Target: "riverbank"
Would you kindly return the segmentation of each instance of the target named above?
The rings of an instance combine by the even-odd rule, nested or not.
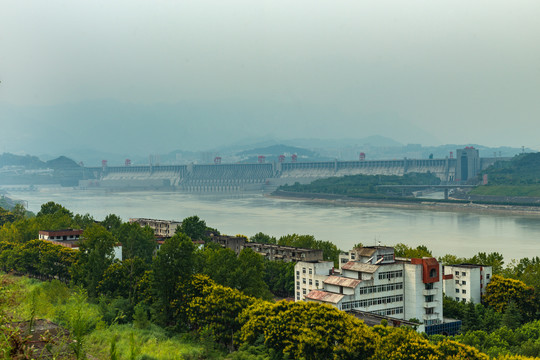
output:
[[[412,210],[447,211],[450,212],[469,212],[489,214],[505,214],[535,216],[540,216],[540,207],[533,206],[490,204],[482,204],[470,202],[464,203],[457,202],[431,201],[427,199],[424,201],[413,200],[415,201],[398,200],[355,198],[339,195],[311,193],[303,193],[280,191],[273,192],[275,193],[265,195],[273,198],[300,201],[308,203],[330,204],[336,206],[364,207],[393,208]]]

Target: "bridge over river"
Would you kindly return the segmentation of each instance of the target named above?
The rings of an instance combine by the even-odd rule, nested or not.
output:
[[[169,189],[192,192],[272,191],[282,184],[309,183],[316,179],[340,176],[363,174],[368,175],[403,175],[407,173],[424,173],[431,172],[441,179],[442,184],[450,184],[463,183],[500,158],[476,158],[477,163],[464,179],[459,179],[464,170],[462,159],[449,158],[441,159],[405,159],[399,160],[346,161],[304,162],[242,163],[224,164],[155,165],[86,167],[84,173],[84,179],[79,182],[80,188],[131,189]]]

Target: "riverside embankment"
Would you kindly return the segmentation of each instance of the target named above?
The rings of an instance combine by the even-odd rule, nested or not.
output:
[[[306,202],[331,204],[337,206],[372,207],[391,208],[417,210],[448,211],[453,212],[469,212],[482,213],[505,214],[521,215],[540,216],[540,206],[529,206],[517,204],[505,204],[489,203],[485,200],[481,202],[477,202],[460,200],[448,201],[423,199],[375,199],[344,196],[345,195],[313,193],[288,192],[286,191],[278,190],[267,196],[275,198],[301,201]]]

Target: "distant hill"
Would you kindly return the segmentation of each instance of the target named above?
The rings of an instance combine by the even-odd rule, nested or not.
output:
[[[22,156],[9,153],[4,153],[0,155],[0,167],[7,166],[23,166],[29,169],[34,169],[45,168],[46,164],[37,157],[28,155]]]
[[[258,156],[265,156],[267,161],[271,161],[275,160],[277,161],[280,155],[284,155],[289,162],[293,154],[297,155],[299,161],[316,161],[331,160],[327,157],[323,157],[316,152],[308,149],[280,144],[278,145],[273,145],[261,148],[258,148],[242,151],[236,154],[242,161],[251,162],[257,161]]]
[[[46,162],[47,166],[48,167],[54,169],[69,169],[78,168],[81,166],[78,164],[73,160],[64,156],[61,156],[57,158]]]
[[[302,148],[280,144],[281,145],[274,145],[266,147],[247,150],[238,153],[237,155],[240,156],[264,155],[267,156],[278,156],[283,154],[288,155],[295,154],[310,157],[314,157],[318,155],[310,150]]]

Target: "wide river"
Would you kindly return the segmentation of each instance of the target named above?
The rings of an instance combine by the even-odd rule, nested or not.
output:
[[[61,204],[75,213],[90,213],[97,221],[112,213],[117,214],[126,222],[129,218],[140,217],[173,220],[181,220],[186,217],[196,215],[205,220],[207,224],[229,235],[242,234],[251,236],[260,231],[277,237],[290,233],[311,234],[318,239],[331,241],[343,250],[348,250],[355,244],[373,245],[379,242],[384,245],[392,245],[401,242],[413,247],[424,243],[437,257],[448,253],[469,257],[479,252],[499,252],[503,254],[506,262],[524,257],[540,256],[540,217],[513,215],[505,215],[363,207],[349,207],[270,198],[257,193],[249,193],[234,195],[215,195],[149,191],[131,192],[106,192],[75,190],[68,188],[45,188],[30,192],[10,192],[8,196],[27,201],[29,210],[37,213],[44,202],[53,201]]]

